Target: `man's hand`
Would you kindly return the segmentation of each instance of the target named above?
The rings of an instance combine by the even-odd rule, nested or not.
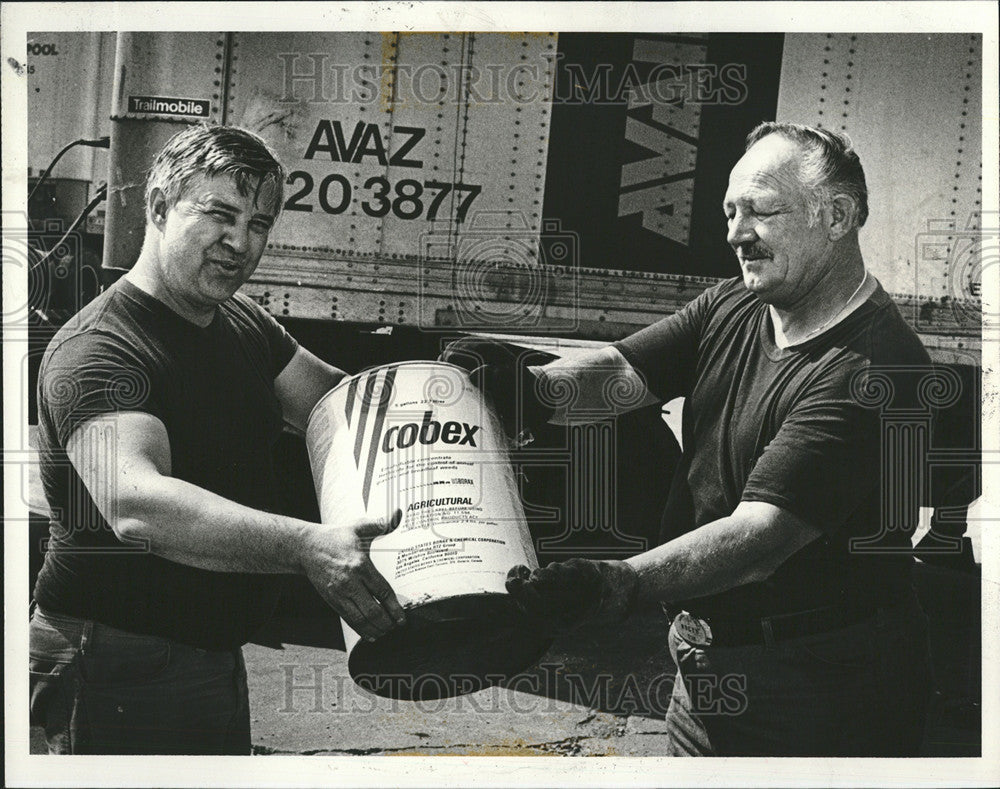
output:
[[[368,640],[373,640],[405,622],[404,613],[390,585],[372,564],[369,554],[372,540],[395,529],[402,516],[398,509],[389,521],[362,521],[347,527],[316,524],[314,528],[305,531],[301,559],[303,571],[322,597],[355,631]]]
[[[631,566],[621,561],[597,561],[575,558],[565,562],[551,563],[547,567],[531,571],[523,565],[514,566],[508,573],[506,588],[533,627],[542,633],[560,635],[571,631],[588,621],[607,623],[625,620],[636,603],[638,589],[638,576]]]
[[[440,357],[441,361],[454,364],[467,370],[472,381],[485,395],[500,418],[504,429],[511,438],[515,438],[524,430],[540,426],[552,417],[555,409],[540,401],[535,390],[537,378],[528,370],[528,364],[543,364],[554,358],[550,355],[491,340],[468,337],[450,343]]]

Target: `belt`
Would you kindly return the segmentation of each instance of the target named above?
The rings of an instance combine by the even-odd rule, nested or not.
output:
[[[843,604],[753,619],[745,619],[720,617],[702,618],[683,610],[674,610],[673,623],[679,635],[694,646],[720,646],[765,645],[770,646],[778,642],[832,631],[865,621],[874,617],[881,608],[873,604]]]

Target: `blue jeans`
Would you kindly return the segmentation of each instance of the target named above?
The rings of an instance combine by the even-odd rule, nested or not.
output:
[[[678,670],[666,720],[670,738],[670,756],[863,756],[898,757],[919,755],[932,684],[926,618],[915,599],[902,605],[883,609],[871,620],[834,631],[775,643],[732,647],[696,647],[683,639],[672,624],[668,644]]]
[[[250,754],[250,725],[246,673],[241,650],[215,651],[200,649],[162,638],[127,632],[99,623],[35,610],[29,626],[31,724],[44,726],[50,754]]]

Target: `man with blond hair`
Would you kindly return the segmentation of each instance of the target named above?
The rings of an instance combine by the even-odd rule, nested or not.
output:
[[[362,636],[372,639],[403,622],[403,612],[391,588],[368,559],[370,541],[396,523],[399,513],[387,513],[384,521],[322,526],[277,514],[272,450],[285,423],[302,429],[315,402],[345,375],[304,349],[264,310],[237,291],[255,270],[281,208],[285,171],[260,137],[236,127],[191,126],[172,137],[154,162],[146,188],[146,237],[135,265],[56,334],[44,356],[39,377],[39,448],[42,479],[51,512],[51,540],[34,592],[36,606],[30,626],[32,720],[43,726],[52,753],[250,753],[249,705],[241,647],[272,612],[278,596],[277,573],[304,573],[327,602]]]

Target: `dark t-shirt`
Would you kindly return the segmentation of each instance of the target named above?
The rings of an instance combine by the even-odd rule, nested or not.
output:
[[[769,311],[737,278],[713,286],[677,313],[615,344],[627,359],[645,377],[649,390],[665,401],[681,395],[686,398],[682,420],[684,455],[671,489],[663,520],[664,541],[733,513],[740,501],[768,502],[789,511],[822,530],[823,535],[786,560],[769,579],[691,601],[674,601],[703,616],[765,616],[847,601],[860,604],[888,602],[909,587],[912,558],[907,552],[919,512],[918,491],[905,488],[920,472],[918,453],[884,454],[900,434],[887,432],[885,415],[909,412],[909,426],[918,431],[928,427],[918,396],[919,383],[931,368],[928,354],[881,286],[848,318],[808,341],[785,350],[776,346]],[[870,538],[867,544],[851,544],[852,538]],[[927,447],[929,438],[910,446]]]
[[[274,391],[274,380],[294,354],[297,344],[273,318],[241,293],[219,306],[211,324],[204,329],[188,321],[123,278],[87,306],[56,334],[44,355],[39,374],[39,448],[41,477],[51,512],[49,548],[33,594],[41,608],[89,619],[130,631],[158,635],[209,649],[229,649],[245,642],[274,609],[280,576],[208,571],[170,561],[116,538],[67,458],[65,448],[72,431],[96,415],[125,411],[142,411],[162,420],[169,438],[173,476],[252,508],[274,511],[277,504],[272,452],[282,427],[281,408]],[[114,456],[98,460],[110,466],[117,462]]]

